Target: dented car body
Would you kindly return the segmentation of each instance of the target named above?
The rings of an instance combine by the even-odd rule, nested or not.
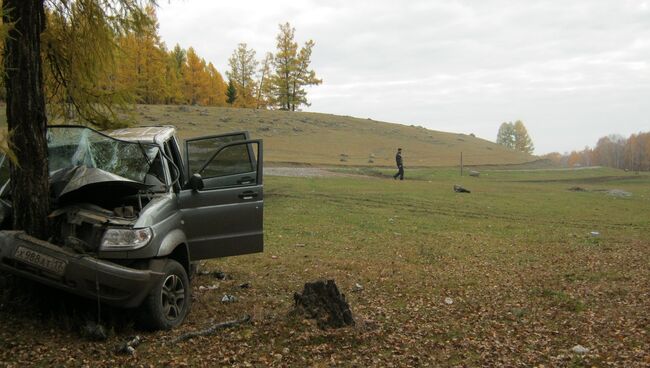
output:
[[[99,132],[81,126],[53,126],[48,128],[48,149],[52,211],[49,217],[53,232],[49,241],[38,240],[22,232],[6,230],[0,231],[0,269],[57,288],[124,308],[140,307],[144,324],[156,329],[170,329],[181,323],[189,310],[191,300],[189,278],[193,263],[200,260],[259,252],[263,251],[263,213],[262,140],[250,140],[247,132],[239,132],[187,140],[182,150],[171,126],[122,129],[108,132]],[[0,221],[5,229],[11,222],[11,195],[6,181],[0,191]],[[7,179],[6,163],[2,164],[0,179]]]

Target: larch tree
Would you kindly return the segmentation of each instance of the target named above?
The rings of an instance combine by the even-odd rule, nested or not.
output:
[[[209,93],[209,76],[206,67],[205,60],[198,56],[191,46],[187,51],[187,64],[186,71],[184,75],[184,85],[185,99],[192,105],[205,105],[208,93]]]
[[[294,111],[302,105],[309,105],[306,95],[305,87],[322,83],[322,80],[318,79],[314,71],[310,69],[312,51],[314,44],[312,40],[307,41],[303,47],[299,51],[298,46],[294,39],[295,35],[295,29],[288,22],[280,25],[280,32],[276,38],[276,44],[277,50],[273,59],[274,73],[271,80],[273,87],[274,99],[280,109]]]
[[[254,78],[257,68],[258,62],[255,57],[256,54],[254,50],[248,48],[247,43],[240,43],[229,59],[230,70],[226,72],[227,77],[233,82],[238,93],[237,105],[241,107],[256,107],[255,97],[254,99],[256,86]]]
[[[518,120],[513,125],[514,129],[515,145],[515,150],[526,153],[532,154],[534,150],[534,146],[532,140],[529,135],[522,121]]]
[[[306,86],[318,85],[322,83],[322,80],[317,78],[314,70],[310,69],[311,58],[312,50],[315,44],[312,40],[308,40],[300,50],[297,57],[295,75],[292,82],[293,84],[292,89],[293,95],[292,99],[293,103],[290,110],[294,111],[301,105],[311,106],[307,99],[307,93],[305,89]]]
[[[500,125],[497,136],[496,143],[510,149],[515,149],[515,134],[514,125],[510,122],[505,122]]]
[[[167,93],[166,103],[180,103],[184,102],[183,84],[185,69],[186,69],[187,53],[179,44],[176,44],[174,48],[169,51],[166,66]]]
[[[13,215],[13,228],[43,239],[49,236],[49,201],[42,198],[49,198],[49,181],[46,133],[47,121],[43,58],[47,59],[50,77],[57,82],[58,91],[52,90],[53,96],[61,96],[62,100],[71,103],[80,116],[101,126],[110,124],[116,97],[109,85],[100,85],[97,81],[107,81],[103,76],[107,66],[113,59],[115,47],[113,34],[139,28],[148,21],[142,7],[145,1],[133,0],[86,0],[70,1],[58,0],[4,0],[2,18],[4,25],[10,25],[7,36],[4,40],[4,77],[6,93],[6,109],[9,143],[16,158],[10,164],[10,180]],[[48,22],[46,15],[52,18],[52,32],[46,29]]]
[[[272,81],[274,87],[275,99],[280,109],[285,110],[290,110],[293,103],[292,99],[293,93],[292,88],[292,78],[296,69],[298,44],[294,41],[295,31],[288,22],[280,25],[280,32],[276,38],[276,44],[277,50],[273,59],[274,73]]]
[[[212,63],[208,63],[207,67],[207,71],[209,75],[209,82],[208,105],[213,106],[225,106],[226,98],[226,86],[222,76],[217,70]]]
[[[257,91],[257,109],[266,108],[274,104],[273,95],[273,86],[271,82],[271,78],[273,58],[273,54],[269,52],[265,56],[260,65],[258,82]]]

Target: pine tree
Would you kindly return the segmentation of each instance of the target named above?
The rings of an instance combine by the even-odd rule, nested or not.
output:
[[[237,91],[235,86],[232,80],[229,80],[229,82],[226,91],[226,101],[229,105],[233,105],[236,102],[237,98]]]

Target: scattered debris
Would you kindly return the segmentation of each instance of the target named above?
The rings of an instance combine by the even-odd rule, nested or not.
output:
[[[223,272],[219,271],[215,271],[211,274],[216,278],[220,280],[227,280],[231,278],[226,274]]]
[[[469,172],[469,176],[474,177],[478,177],[480,176],[480,172],[474,170],[470,170]]]
[[[247,289],[251,287],[250,283],[246,282],[247,283],[243,283],[239,285],[239,288],[243,289]]]
[[[615,197],[625,198],[633,196],[632,195],[632,193],[623,190],[617,189],[614,189],[607,191],[607,195]]]
[[[105,328],[103,325],[96,323],[92,321],[87,321],[85,325],[81,328],[81,335],[85,338],[90,341],[103,341],[107,340],[108,336]]]
[[[355,283],[354,287],[352,289],[353,292],[359,292],[363,290],[364,289],[362,285],[358,283]]]
[[[471,193],[471,191],[466,189],[463,187],[459,185],[454,185],[453,188],[455,192],[460,193]]]
[[[355,324],[350,307],[344,295],[339,292],[338,288],[333,279],[325,281],[318,281],[310,283],[306,283],[302,294],[294,293],[294,298],[296,311],[303,313],[310,319],[316,319],[318,327],[322,329],[350,326]]]
[[[452,305],[454,301],[453,300],[452,298],[448,297],[447,296],[444,300],[444,302],[448,305]]]
[[[576,345],[570,350],[574,353],[583,355],[588,353],[589,351],[589,349],[581,345]]]
[[[199,286],[199,291],[203,291],[214,290],[218,289],[219,285],[217,284],[212,284],[214,285],[203,286]]]
[[[222,303],[232,303],[236,301],[237,299],[235,296],[227,294],[224,294],[224,295],[221,300]]]
[[[143,341],[140,337],[141,336],[136,336],[131,339],[125,342],[116,349],[116,353],[121,354],[123,354],[134,355],[136,347]]]
[[[584,188],[577,186],[573,186],[575,187],[572,187],[568,189],[569,191],[580,192],[586,192],[588,191]]]
[[[252,321],[250,315],[245,315],[244,317],[238,320],[234,320],[218,323],[210,327],[203,330],[186,333],[172,340],[173,344],[183,341],[191,339],[195,337],[212,335],[213,334],[220,330],[236,326],[237,325]]]
[[[598,237],[600,236],[600,232],[596,231],[591,231],[590,234],[592,237]]]

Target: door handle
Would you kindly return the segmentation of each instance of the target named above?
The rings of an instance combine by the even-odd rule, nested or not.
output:
[[[243,177],[238,180],[237,179],[237,184],[241,185],[244,184],[250,184],[254,182],[254,178],[248,177]]]
[[[245,200],[249,200],[258,197],[258,193],[251,191],[247,191],[240,193],[238,196],[239,198]]]

